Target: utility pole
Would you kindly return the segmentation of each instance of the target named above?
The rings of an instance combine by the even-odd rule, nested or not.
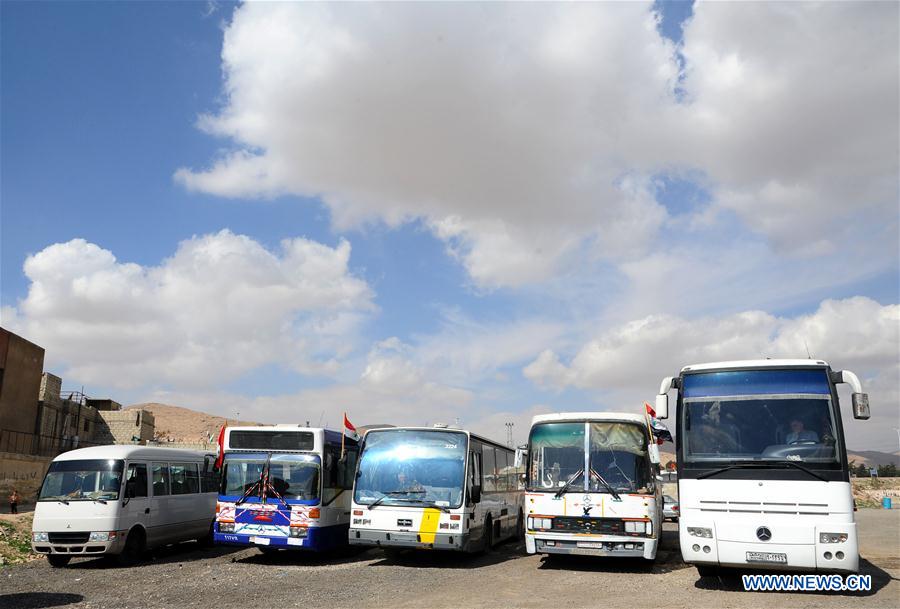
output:
[[[515,423],[511,422],[504,423],[507,430],[507,446],[511,448],[513,447],[513,434],[512,429]]]

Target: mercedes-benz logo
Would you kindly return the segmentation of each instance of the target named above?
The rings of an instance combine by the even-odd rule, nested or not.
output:
[[[760,541],[766,541],[771,540],[772,534],[769,528],[762,526],[764,527],[759,527],[756,531],[756,535]]]

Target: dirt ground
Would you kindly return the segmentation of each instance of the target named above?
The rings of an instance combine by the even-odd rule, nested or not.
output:
[[[676,525],[667,523],[658,560],[654,565],[580,557],[552,558],[526,555],[522,543],[505,543],[486,556],[420,552],[405,554],[393,561],[377,550],[322,557],[284,553],[266,557],[254,549],[200,548],[191,543],[161,550],[136,568],[116,568],[103,559],[77,559],[64,569],[51,569],[43,559],[0,569],[0,609],[45,607],[120,608],[243,607],[543,607],[681,607],[700,608],[751,607],[900,607],[900,510],[859,510],[862,573],[872,575],[873,591],[864,593],[744,593],[738,578],[699,578],[696,570],[680,561]]]

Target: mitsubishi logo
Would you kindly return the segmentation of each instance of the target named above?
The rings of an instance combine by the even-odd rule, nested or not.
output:
[[[769,528],[762,526],[764,527],[759,527],[756,531],[756,535],[760,541],[766,541],[771,540],[772,534]]]

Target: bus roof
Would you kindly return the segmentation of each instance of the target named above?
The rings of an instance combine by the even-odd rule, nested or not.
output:
[[[197,459],[214,453],[214,449],[208,452],[195,450],[138,445],[103,445],[72,450],[63,453],[54,458],[54,461],[64,461],[90,459],[162,459],[166,460],[183,459]]]
[[[753,368],[780,368],[801,367],[808,368],[812,367],[821,368],[828,368],[829,366],[827,362],[821,360],[803,359],[763,359],[759,360],[746,360],[715,362],[691,365],[683,367],[681,373],[707,370]]]
[[[400,430],[444,432],[452,432],[463,433],[478,440],[508,450],[512,451],[516,450],[503,443],[495,441],[470,431],[456,427],[446,426],[436,426],[431,427],[423,426],[394,426],[374,428],[366,430],[366,434],[378,431],[395,431]]]
[[[559,413],[543,414],[534,416],[532,420],[532,426],[540,423],[570,421],[614,421],[631,422],[646,425],[646,419],[644,415],[630,413],[616,412],[557,412]]]

